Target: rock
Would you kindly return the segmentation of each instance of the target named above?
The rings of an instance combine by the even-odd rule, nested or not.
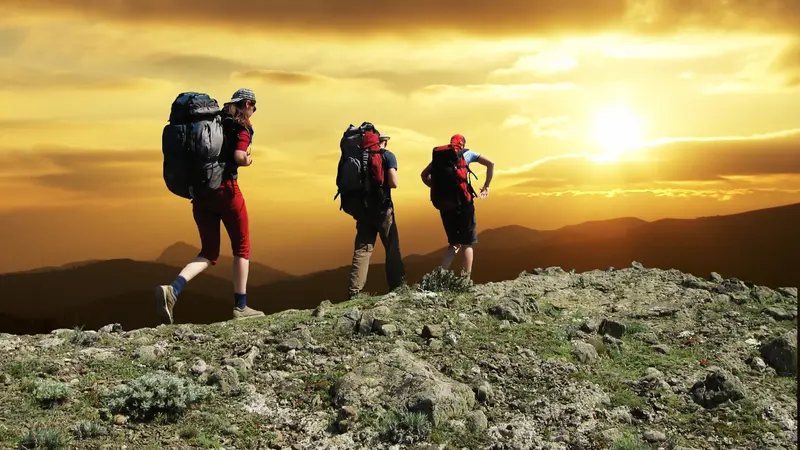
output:
[[[303,346],[299,339],[292,337],[293,338],[288,338],[280,342],[276,347],[276,349],[282,352],[287,352],[291,350],[295,350],[299,349]]]
[[[421,334],[423,338],[431,339],[440,338],[443,336],[443,331],[441,325],[425,325],[422,330]]]
[[[79,352],[80,355],[84,355],[98,361],[103,361],[111,359],[117,356],[117,354],[109,349],[89,347],[90,348],[81,349]]]
[[[374,309],[368,309],[370,310],[363,311],[361,316],[357,323],[357,333],[366,335],[371,333],[373,329],[374,320],[376,315]]]
[[[665,344],[657,344],[659,345],[654,345],[650,348],[652,348],[654,352],[666,355],[670,353],[670,347]]]
[[[206,371],[208,367],[206,362],[201,359],[197,359],[194,363],[190,369],[191,373],[195,375],[200,375],[206,372]]]
[[[626,331],[626,326],[619,322],[609,319],[604,319],[601,323],[599,327],[599,333],[602,335],[608,335],[618,339],[622,338]]]
[[[333,306],[331,300],[324,300],[312,311],[312,317],[323,318],[326,314]]]
[[[790,298],[797,299],[798,297],[798,288],[796,287],[779,287],[777,290],[780,294]]]
[[[337,429],[342,433],[346,433],[358,419],[358,409],[353,406],[345,406],[339,409],[336,424]]]
[[[625,438],[625,435],[619,429],[615,428],[611,428],[601,431],[601,435],[606,442],[613,443],[621,440]]]
[[[715,272],[711,272],[708,278],[709,281],[716,283],[721,283],[725,281],[724,279],[719,273]]]
[[[781,308],[777,307],[767,307],[764,311],[767,315],[777,320],[792,320],[796,315],[796,311],[788,312]]]
[[[396,348],[391,352],[378,355],[377,360],[358,367],[341,378],[334,384],[334,403],[339,406],[355,406],[360,408],[383,403],[395,408],[407,408],[411,411],[422,412],[436,425],[446,423],[449,419],[462,417],[472,410],[475,403],[475,396],[470,387],[447,377],[426,362],[418,359],[401,348]]]
[[[488,403],[492,397],[493,393],[492,387],[487,382],[482,383],[474,389],[476,399],[482,403]]]
[[[779,375],[795,375],[797,371],[797,330],[791,330],[783,336],[773,339],[762,345],[760,350],[761,356],[767,364],[774,368]]]
[[[705,379],[697,382],[693,385],[690,391],[694,402],[702,406],[707,409],[713,409],[720,405],[729,401],[733,402],[745,398],[744,386],[738,378],[724,369],[717,367],[711,367]]]
[[[344,313],[337,321],[335,326],[337,331],[344,334],[353,334],[356,330],[359,322],[361,318],[361,312],[356,308],[352,308]]]
[[[219,369],[215,369],[209,374],[207,384],[216,386],[222,394],[228,395],[237,394],[240,388],[238,371],[232,367],[226,366]]]
[[[379,326],[377,331],[380,335],[385,336],[391,336],[397,334],[398,332],[397,326],[393,324],[383,324]]]
[[[64,339],[56,337],[52,338],[47,338],[40,340],[37,344],[38,347],[45,348],[51,348],[56,347],[62,345],[65,341]]]
[[[114,324],[109,324],[102,327],[97,331],[100,331],[98,332],[111,334],[112,333],[121,333],[122,329],[121,324],[117,323],[112,323]]]
[[[488,427],[488,421],[486,415],[480,410],[470,412],[467,416],[467,425],[468,429],[474,433],[483,433]]]
[[[599,356],[597,351],[594,346],[588,343],[579,341],[572,341],[572,352],[575,357],[582,363],[593,363],[599,361]]]
[[[643,432],[643,437],[646,441],[651,442],[662,442],[667,440],[667,436],[663,433],[659,431],[651,430],[647,430]]]
[[[146,362],[153,361],[157,359],[160,353],[159,349],[152,345],[146,345],[148,346],[143,346],[134,351],[133,358],[141,360]]]
[[[746,362],[748,366],[755,370],[759,372],[766,370],[767,366],[765,362],[762,358],[758,357],[747,358]]]
[[[583,322],[580,327],[580,330],[586,333],[595,333],[598,331],[599,327],[599,323],[595,320],[590,319]]]

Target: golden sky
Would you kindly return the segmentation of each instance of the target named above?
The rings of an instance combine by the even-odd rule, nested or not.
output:
[[[427,252],[444,243],[444,233],[419,176],[434,146],[446,143],[454,132],[464,134],[470,148],[496,161],[496,171],[490,197],[477,203],[479,230],[513,223],[544,230],[587,220],[634,216],[646,219],[722,214],[800,201],[800,3],[796,0],[699,0],[423,1],[351,2],[251,0],[233,2],[173,0],[110,1],[84,0],[0,0],[0,188],[5,194],[0,205],[0,272],[85,259],[116,257],[151,258],[176,239],[199,244],[189,204],[166,191],[161,176],[160,136],[173,98],[186,89],[206,92],[223,102],[239,87],[250,87],[258,96],[252,167],[240,169],[240,181],[252,218],[253,259],[298,273],[350,262],[354,224],[333,201],[339,137],[348,124],[370,120],[393,137],[389,147],[398,155],[400,188],[394,194],[403,253]]]

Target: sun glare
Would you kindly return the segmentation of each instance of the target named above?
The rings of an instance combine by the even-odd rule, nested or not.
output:
[[[600,110],[595,114],[593,129],[593,139],[602,152],[598,160],[611,161],[618,160],[621,155],[637,148],[641,145],[643,134],[643,124],[639,117],[627,107],[621,106],[612,106]]]

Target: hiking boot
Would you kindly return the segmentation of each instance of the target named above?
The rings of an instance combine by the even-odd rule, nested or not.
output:
[[[233,315],[234,319],[244,319],[263,316],[266,315],[262,311],[256,310],[247,306],[242,309],[235,307],[233,311]]]
[[[174,292],[174,288],[170,285],[161,285],[156,287],[154,292],[155,296],[157,312],[163,324],[173,324],[173,309],[176,302],[177,298]]]

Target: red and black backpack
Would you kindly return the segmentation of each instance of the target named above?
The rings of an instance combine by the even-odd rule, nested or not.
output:
[[[379,133],[370,122],[365,122],[357,128],[351,124],[344,133],[340,142],[341,157],[338,164],[336,181],[337,187],[337,193],[334,200],[341,195],[340,209],[357,219],[363,218],[369,215],[384,212],[388,206],[388,196],[386,192],[384,158],[385,150],[380,147],[379,138]]]
[[[432,186],[430,199],[435,208],[441,210],[453,210],[464,204],[471,203],[477,195],[471,185],[469,176],[477,177],[469,168],[463,155],[467,150],[464,146],[466,142],[464,136],[456,134],[452,137],[450,144],[436,147],[432,150],[431,175]]]

